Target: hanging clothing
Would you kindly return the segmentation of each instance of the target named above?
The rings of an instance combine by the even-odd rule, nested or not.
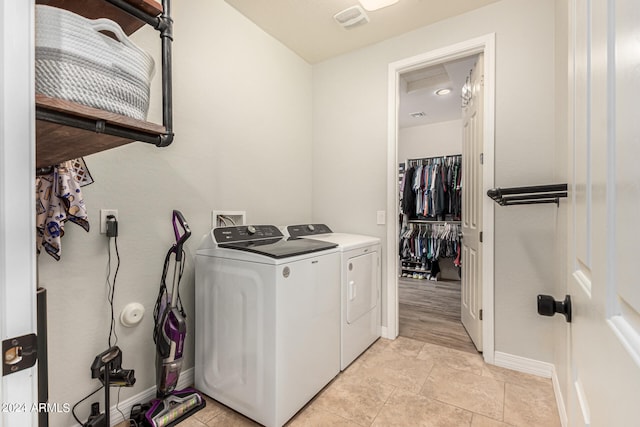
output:
[[[402,212],[413,219],[460,220],[461,216],[461,177],[462,173],[461,164],[462,160],[461,155],[409,160],[402,187]]]
[[[64,225],[68,220],[82,227],[85,231],[89,232],[89,225],[86,207],[84,201],[80,187],[86,185],[91,184],[93,180],[85,164],[83,159],[75,159],[54,166],[51,173],[46,175],[36,176],[36,247],[38,255],[43,249],[56,260],[60,260],[61,252],[61,238],[64,234]]]
[[[436,278],[440,271],[439,260],[443,258],[452,258],[456,267],[461,268],[460,255],[460,236],[461,225],[448,223],[408,223],[401,233],[399,251],[402,268],[401,276],[422,279],[426,278],[431,279]]]
[[[414,213],[416,202],[416,195],[413,189],[413,185],[415,173],[415,167],[411,167],[405,172],[402,185],[403,190],[402,205],[402,212],[407,215],[411,215],[413,211]]]
[[[459,258],[461,224],[441,223],[436,224],[422,223],[418,224],[410,223],[406,228],[402,230],[400,237],[400,256],[404,259],[416,259],[425,258],[428,260],[436,260],[440,258]]]

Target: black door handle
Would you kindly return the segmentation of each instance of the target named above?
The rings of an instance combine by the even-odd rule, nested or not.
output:
[[[567,322],[571,323],[572,314],[571,303],[571,299],[569,295],[566,295],[564,301],[555,301],[553,297],[549,295],[537,295],[537,306],[538,314],[546,316],[552,316],[559,312],[565,316]]]

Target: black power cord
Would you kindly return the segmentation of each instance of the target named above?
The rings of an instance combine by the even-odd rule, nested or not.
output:
[[[111,320],[110,325],[110,330],[108,340],[108,347],[110,348],[116,345],[118,340],[117,334],[115,328],[114,300],[116,281],[120,266],[120,257],[117,243],[118,229],[118,223],[115,215],[107,215],[107,237],[109,238],[107,242],[108,248],[108,253],[107,276],[106,281],[108,288],[108,301],[110,305]],[[93,395],[104,388],[106,386],[103,385],[80,400],[72,408],[72,414],[75,420],[81,425],[86,425],[80,421],[75,413],[76,407]],[[117,262],[115,272],[111,281],[111,265],[112,261],[111,248],[111,240],[113,237],[115,251]],[[120,410],[118,406],[120,397],[120,388],[118,391],[118,399],[116,404],[116,408],[126,421],[125,415]],[[112,338],[116,338],[114,344],[111,344]],[[105,411],[110,411],[110,408],[105,408]]]
[[[78,418],[75,413],[75,410],[78,405],[96,393],[104,388],[104,386],[102,386],[92,392],[76,403],[72,408],[72,414],[74,418],[80,425],[85,425]]]
[[[108,299],[110,306],[111,319],[110,326],[110,330],[108,340],[108,347],[116,346],[118,339],[116,331],[116,326],[114,308],[114,299],[117,277],[120,266],[120,259],[117,241],[118,231],[118,222],[114,215],[107,215],[107,237],[110,239],[107,241],[108,249],[108,255],[107,276],[106,281],[108,288]],[[111,282],[111,261],[112,257],[111,252],[111,240],[113,237],[116,257],[117,260],[115,272]],[[116,338],[115,341],[112,345],[112,337]]]

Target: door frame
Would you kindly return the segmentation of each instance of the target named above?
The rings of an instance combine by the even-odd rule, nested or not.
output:
[[[0,186],[0,336],[2,341],[19,336],[36,333],[36,280],[35,229],[35,110],[34,87],[34,3],[22,0],[5,0],[0,3],[0,86]],[[0,426],[21,425],[36,425],[38,412],[31,411],[33,403],[37,402],[37,365],[32,367],[0,378],[0,402],[15,404],[0,413]]]
[[[395,339],[398,335],[398,272],[397,251],[399,228],[397,219],[399,214],[398,167],[398,118],[399,80],[400,74],[417,69],[439,64],[484,52],[484,96],[483,147],[483,219],[482,223],[483,241],[482,279],[483,283],[482,296],[483,324],[483,358],[488,363],[493,363],[494,359],[494,205],[492,200],[484,196],[487,190],[494,187],[495,117],[495,32],[391,63],[388,70],[388,115],[387,211],[394,213],[387,224],[386,264],[387,268],[386,275],[386,327],[382,330],[384,338]]]

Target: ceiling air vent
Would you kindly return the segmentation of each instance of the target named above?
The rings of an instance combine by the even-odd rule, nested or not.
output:
[[[334,19],[342,26],[347,29],[350,29],[354,27],[368,23],[369,19],[366,13],[360,6],[356,5],[341,11],[334,15]]]

